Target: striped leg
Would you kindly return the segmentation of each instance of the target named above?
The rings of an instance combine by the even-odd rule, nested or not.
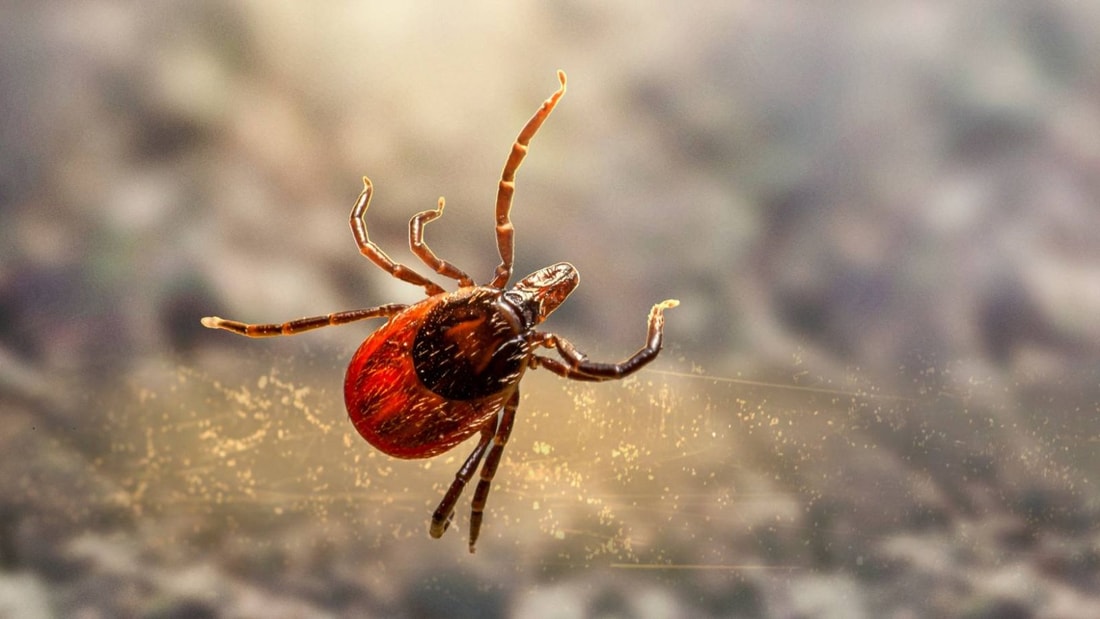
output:
[[[444,197],[440,196],[437,209],[420,212],[410,220],[410,248],[425,264],[441,275],[458,281],[460,286],[465,287],[473,286],[474,282],[466,273],[452,264],[437,257],[423,240],[423,230],[425,225],[441,216],[445,205]]]
[[[493,438],[493,443],[482,468],[479,482],[476,488],[472,502],[469,537],[469,551],[473,554],[480,531],[485,506],[491,485],[513,426],[516,411],[519,401],[519,392],[518,387],[504,407],[502,415]]]
[[[378,317],[391,317],[408,307],[402,304],[389,304],[376,307],[339,312],[326,315],[302,318],[282,323],[250,324],[218,317],[205,317],[200,321],[206,328],[227,330],[245,336],[254,338],[289,335],[293,335],[306,331],[329,326],[335,326]]]
[[[512,149],[504,167],[498,189],[496,205],[496,234],[501,263],[496,269],[494,278],[489,285],[495,288],[503,288],[511,278],[514,255],[514,229],[510,219],[510,213],[515,184],[515,175],[527,153],[529,143],[554,108],[566,90],[566,74],[559,70],[557,74],[561,87],[543,103],[539,109],[523,128],[514,143]]]
[[[367,177],[363,177],[364,188],[353,207],[350,216],[350,225],[361,254],[366,257],[379,267],[401,280],[424,288],[426,293],[430,296],[443,292],[443,288],[405,265],[394,262],[379,246],[369,240],[365,218],[365,214],[368,208],[373,189],[372,184]]]

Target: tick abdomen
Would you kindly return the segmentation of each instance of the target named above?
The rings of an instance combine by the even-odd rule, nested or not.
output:
[[[436,295],[408,308],[366,339],[354,355],[345,376],[345,400],[349,417],[365,440],[388,455],[403,458],[426,458],[445,452],[479,431],[511,395],[525,368],[526,343],[496,303],[496,295],[484,288],[465,288],[448,294]]]

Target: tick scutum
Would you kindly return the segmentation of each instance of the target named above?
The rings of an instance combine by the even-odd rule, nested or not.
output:
[[[497,394],[514,385],[520,378],[529,352],[516,316],[499,302],[500,292],[490,289],[476,288],[467,295],[458,294],[434,307],[418,331],[412,350],[412,362],[420,382],[433,392],[450,400],[471,400]]]

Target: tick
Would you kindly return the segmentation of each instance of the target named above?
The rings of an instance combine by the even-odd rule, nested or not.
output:
[[[566,75],[558,71],[559,89],[542,104],[516,138],[500,178],[495,210],[496,238],[501,261],[488,284],[479,285],[465,272],[437,256],[423,240],[424,226],[442,215],[445,200],[441,197],[436,208],[418,213],[409,221],[410,250],[430,269],[457,282],[458,288],[451,292],[403,264],[396,263],[368,237],[365,216],[373,190],[368,178],[350,214],[350,226],[361,254],[394,277],[424,289],[428,297],[412,305],[391,304],[293,320],[279,324],[250,324],[214,317],[202,318],[202,325],[251,337],[291,335],[318,328],[385,316],[387,323],[366,338],[352,357],[345,376],[344,395],[349,418],[363,438],[378,450],[396,458],[429,458],[448,451],[477,433],[478,443],[459,469],[431,518],[429,534],[438,539],[450,525],[459,496],[480,467],[480,476],[472,501],[469,529],[469,551],[475,550],[489,490],[511,432],[520,398],[519,382],[526,370],[540,367],[566,378],[584,381],[603,381],[627,377],[655,359],[662,347],[665,310],[679,304],[671,299],[654,305],[648,315],[648,331],[645,346],[620,363],[592,362],[563,337],[535,330],[577,286],[580,277],[572,264],[561,262],[535,271],[508,288],[513,269],[514,233],[510,215],[516,173],[527,153],[528,145],[566,90]],[[535,353],[541,348],[555,350],[560,359]]]

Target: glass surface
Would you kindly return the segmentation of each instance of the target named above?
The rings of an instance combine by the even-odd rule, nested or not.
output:
[[[0,29],[0,616],[33,617],[1077,617],[1100,617],[1100,534],[1097,491],[1100,379],[1100,5],[1081,3],[776,2],[603,4],[188,2],[97,2],[11,3]],[[497,264],[492,211],[500,171],[518,130],[556,86],[558,68],[569,74],[569,90],[533,142],[516,184],[516,278],[561,260],[575,264],[583,283],[541,328],[565,336],[596,361],[619,361],[643,345],[648,308],[669,297],[665,349],[656,361],[627,380],[593,384],[528,370],[515,425],[491,490],[476,554],[466,552],[471,487],[459,501],[453,525],[439,541],[427,536],[430,515],[475,441],[430,460],[394,460],[369,447],[348,421],[341,394],[346,361],[381,320],[256,341],[200,326],[203,315],[267,323],[422,298],[422,290],[392,278],[358,254],[347,217],[366,173],[376,189],[367,220],[371,237],[396,260],[428,273],[408,250],[408,218],[446,196],[447,212],[425,229],[433,251],[485,283]]]

